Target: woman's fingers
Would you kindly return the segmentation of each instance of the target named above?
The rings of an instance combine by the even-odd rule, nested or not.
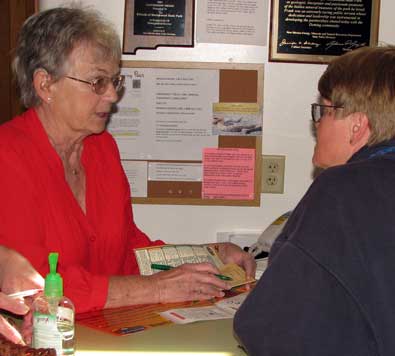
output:
[[[0,293],[0,309],[3,309],[19,315],[24,315],[29,311],[29,307],[24,302],[23,298],[12,298],[1,292]]]
[[[217,269],[209,264],[205,263],[201,264],[186,264],[167,271],[157,273],[151,277],[157,281],[159,292],[159,298],[161,303],[184,301],[202,299],[209,299],[215,297],[222,297],[224,294],[223,290],[227,290],[231,287],[224,281],[215,276],[215,273],[219,273]]]
[[[21,333],[26,343],[26,344],[30,344],[32,339],[33,321],[33,316],[31,310],[24,318],[24,320],[21,329]]]
[[[2,316],[0,316],[0,334],[4,335],[6,338],[15,343],[25,345],[21,335],[17,329],[13,326]]]

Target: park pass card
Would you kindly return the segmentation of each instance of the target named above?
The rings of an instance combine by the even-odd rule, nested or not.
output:
[[[227,281],[227,283],[231,285],[232,288],[235,287],[249,283],[251,283],[255,282],[255,278],[251,278],[247,279],[245,271],[241,267],[236,264],[228,264],[219,269],[222,275],[228,276],[228,277],[232,278],[232,281]]]

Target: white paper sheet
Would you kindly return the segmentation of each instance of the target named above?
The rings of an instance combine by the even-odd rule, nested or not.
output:
[[[233,318],[237,310],[246,298],[249,293],[243,293],[233,297],[224,299],[216,303],[212,306],[202,307],[198,307],[184,308],[172,309],[164,312],[158,313],[163,317],[175,323],[179,324],[183,324],[190,323],[198,321],[209,320],[228,319]]]
[[[112,115],[108,130],[116,140],[123,159],[195,160],[201,160],[203,147],[218,147],[218,138],[212,135],[211,123],[212,119],[212,104],[218,101],[219,93],[219,70],[185,69],[123,68],[121,72],[126,76],[125,92],[118,105],[118,111]]]
[[[197,16],[197,42],[204,43],[215,43],[238,44],[266,46],[268,15],[268,0],[199,0],[197,3],[197,12],[200,16]]]
[[[121,163],[123,167],[129,182],[131,190],[131,197],[147,197],[147,161],[128,161],[122,160]]]
[[[198,163],[163,163],[153,162],[148,164],[148,179],[151,181],[187,181],[191,182],[202,181],[202,164]]]

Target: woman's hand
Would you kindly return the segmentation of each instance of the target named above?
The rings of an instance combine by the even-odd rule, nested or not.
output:
[[[22,333],[26,343],[30,343],[31,337],[31,313],[28,313],[31,302],[31,298],[12,298],[6,295],[31,289],[42,289],[44,285],[44,280],[40,274],[34,269],[27,259],[15,251],[0,245],[0,309],[4,309],[13,313],[20,315],[25,315],[25,319],[22,328]],[[0,333],[12,341],[16,343],[24,344],[21,334],[4,318],[0,316]]]
[[[25,315],[29,311],[29,307],[25,304],[23,298],[14,299],[1,292],[0,293],[0,309],[6,310],[15,314],[21,315]],[[22,337],[18,330],[13,326],[12,326],[6,318],[0,315],[0,333],[8,339],[13,342],[17,344],[24,344]]]
[[[223,297],[225,290],[231,289],[230,284],[214,275],[221,273],[215,266],[210,263],[194,263],[190,264],[184,264],[166,271],[159,272],[152,275],[146,276],[131,275],[127,276],[112,276],[109,281],[109,288],[105,308],[111,308],[129,305],[134,305],[152,303],[167,303],[188,301],[195,300],[206,300],[216,297]],[[256,263],[253,257],[249,254],[243,251],[236,245],[229,243],[211,244],[212,248],[216,250],[224,263],[235,263],[245,269],[247,278],[255,276]]]
[[[246,278],[255,278],[256,267],[256,263],[254,257],[250,254],[244,251],[238,246],[232,243],[225,243],[209,244],[218,254],[224,264],[234,263],[238,265],[244,269],[246,273]]]
[[[224,290],[230,289],[230,286],[224,281],[214,275],[220,273],[211,263],[194,263],[192,264],[184,264],[167,271],[157,273],[149,277],[156,284],[158,293],[158,302],[163,303],[196,300],[206,300],[215,297],[224,297]]]
[[[0,245],[0,289],[4,294],[9,294],[30,289],[42,289],[44,285],[44,278],[35,270],[27,259],[15,251]]]

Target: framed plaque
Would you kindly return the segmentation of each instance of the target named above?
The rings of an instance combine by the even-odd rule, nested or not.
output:
[[[135,54],[138,49],[153,49],[159,46],[185,46],[192,47],[194,43],[194,34],[193,30],[194,24],[194,0],[125,0],[125,7],[124,35],[123,46],[123,53],[128,54]]]
[[[327,63],[333,58],[359,47],[377,45],[378,37],[378,31],[380,0],[339,0],[335,1],[321,0],[272,0],[271,7],[271,21],[270,40],[269,61],[316,63]]]

